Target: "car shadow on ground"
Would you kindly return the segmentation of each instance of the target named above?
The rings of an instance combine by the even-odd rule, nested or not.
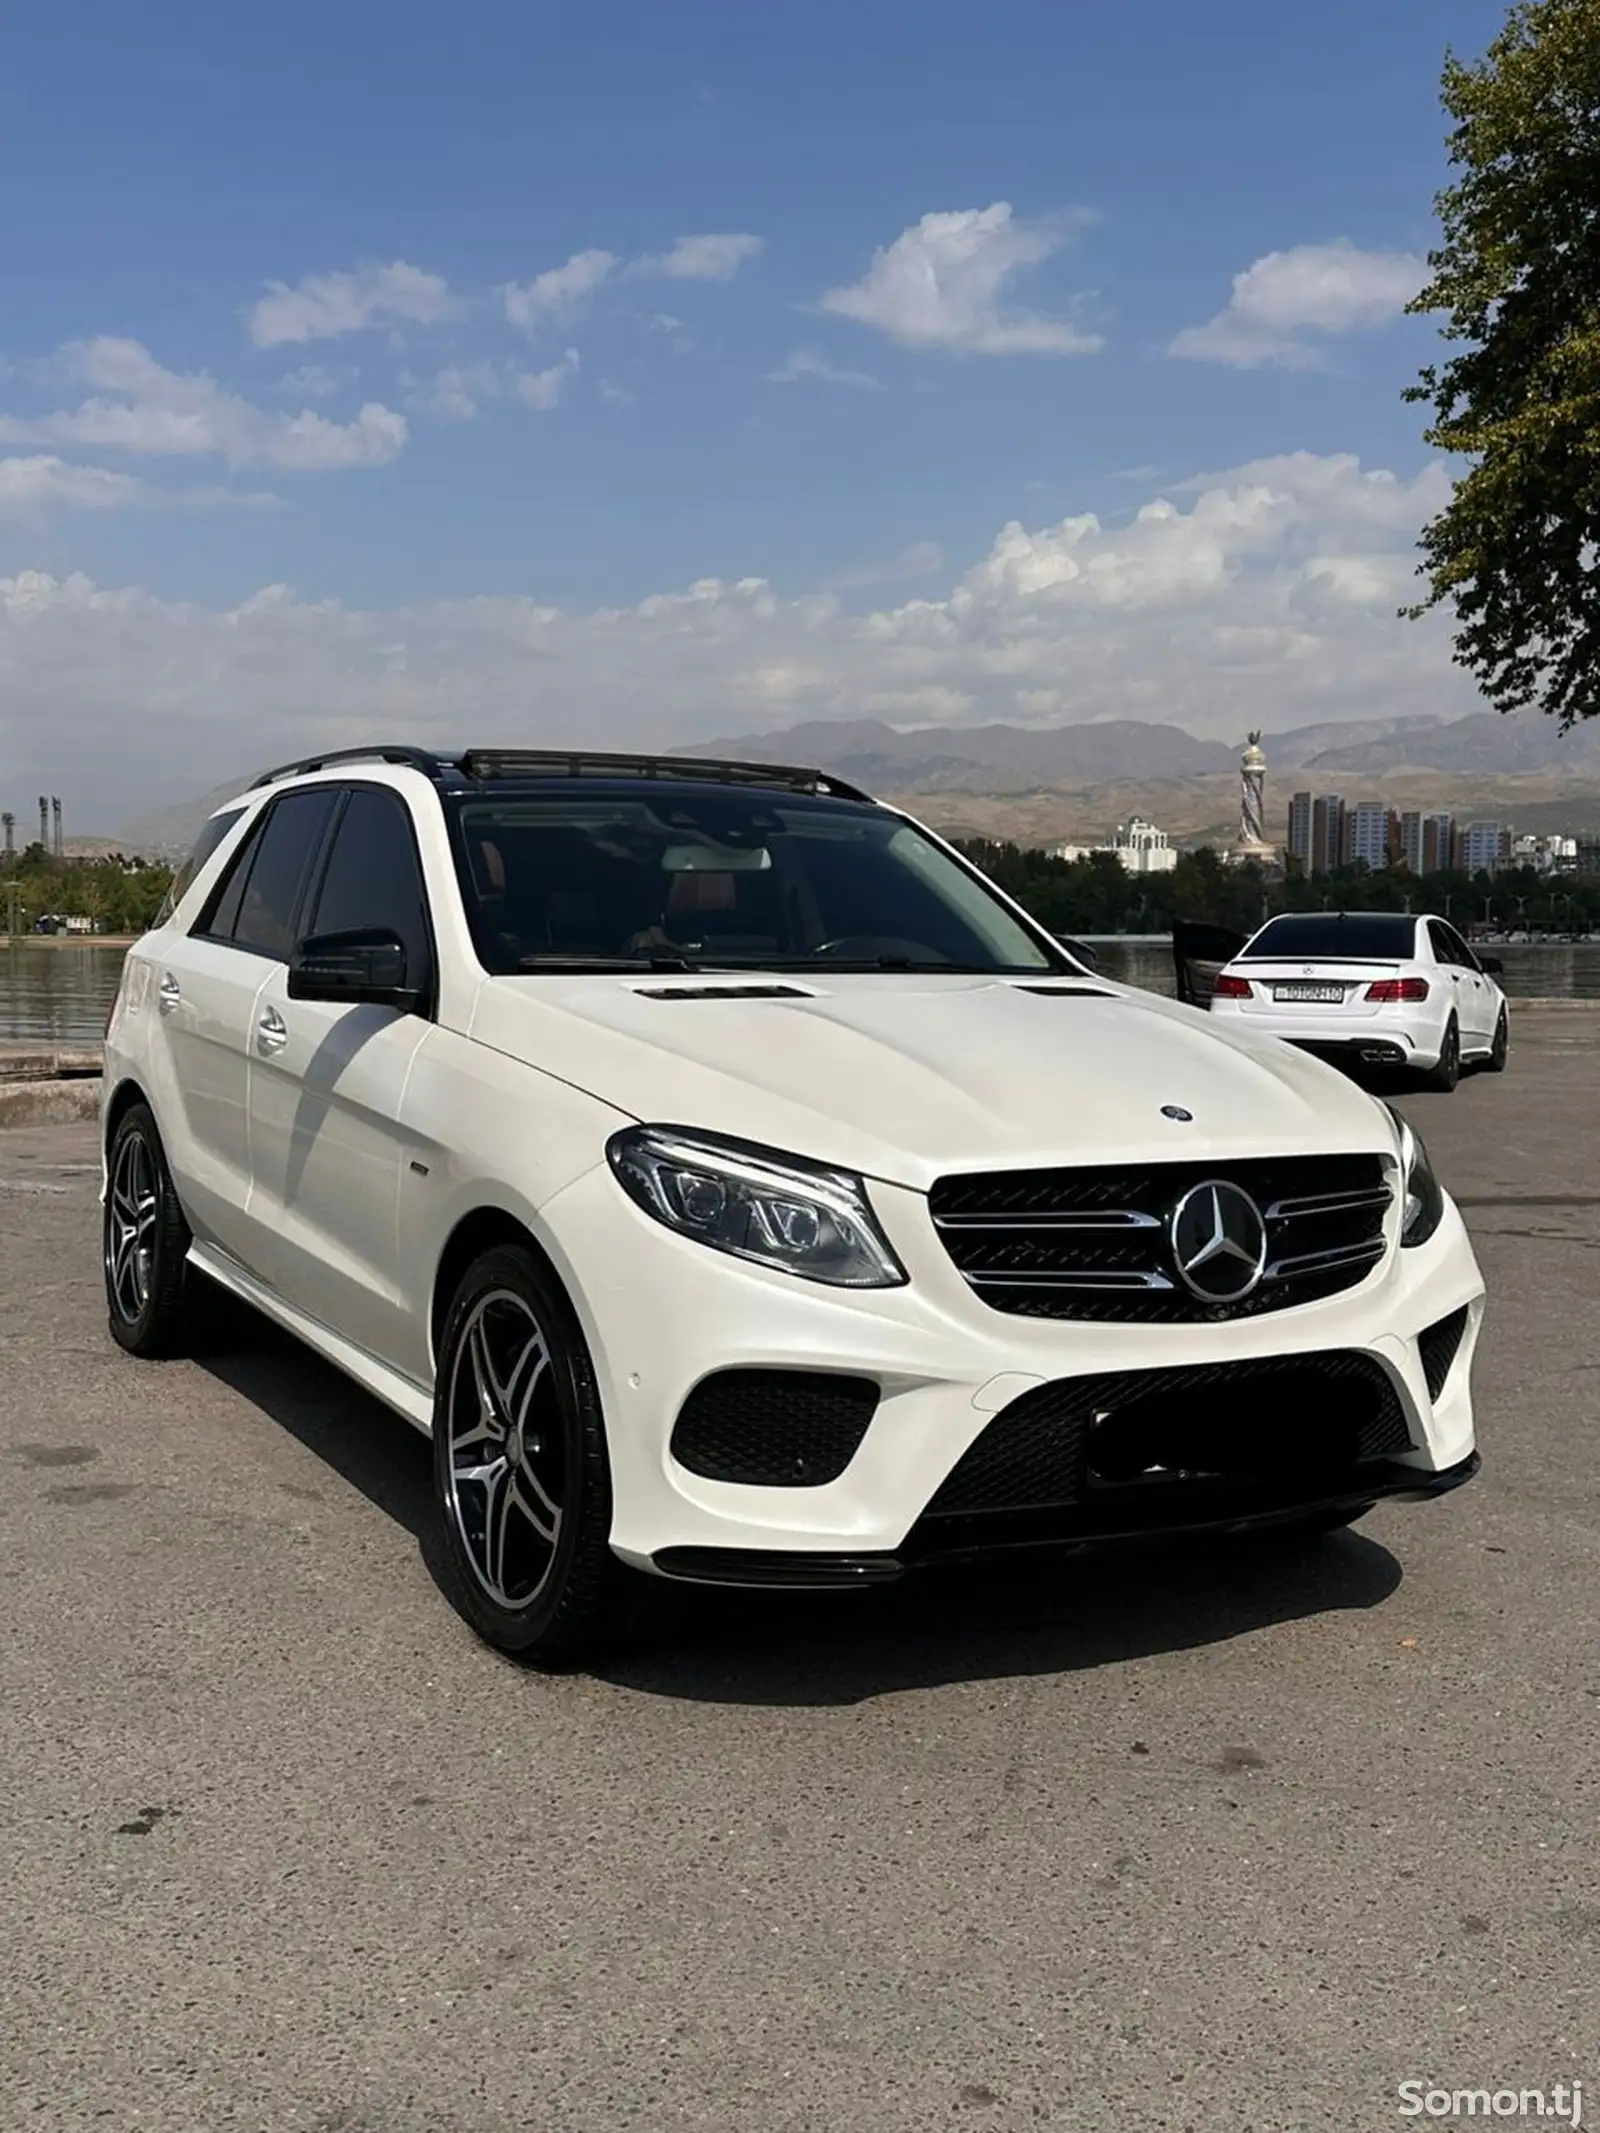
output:
[[[774,1707],[848,1705],[892,1693],[964,1681],[1083,1671],[1136,1658],[1215,1644],[1310,1616],[1375,1608],[1399,1588],[1402,1567],[1388,1550],[1358,1530],[1321,1538],[1274,1536],[1239,1537],[923,1571],[891,1587],[844,1593],[781,1594],[680,1586],[642,1577],[632,1582],[625,1627],[611,1651],[588,1671],[618,1688],[685,1701]],[[277,1328],[229,1299],[198,1364],[274,1421],[417,1540],[424,1567],[438,1580],[429,1447],[417,1433]]]
[[[892,1587],[847,1594],[774,1594],[671,1588],[668,1619],[591,1671],[618,1686],[686,1701],[773,1706],[850,1705],[883,1695],[968,1681],[1087,1671],[1128,1660],[1212,1645],[1305,1617],[1377,1607],[1400,1586],[1402,1569],[1388,1549],[1356,1531],[1315,1539],[1234,1538],[1037,1560],[924,1571]]]

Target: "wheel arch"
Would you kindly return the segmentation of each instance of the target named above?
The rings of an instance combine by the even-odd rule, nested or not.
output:
[[[130,1110],[140,1105],[150,1108],[149,1099],[142,1085],[131,1075],[121,1080],[103,1103],[100,1134],[102,1162],[108,1159],[112,1143],[122,1120]]]
[[[502,1206],[487,1204],[476,1207],[459,1218],[445,1242],[435,1272],[429,1307],[429,1358],[437,1374],[445,1325],[452,1300],[468,1268],[485,1252],[500,1246],[516,1246],[532,1255],[572,1318],[575,1330],[581,1325],[566,1278],[525,1221]]]

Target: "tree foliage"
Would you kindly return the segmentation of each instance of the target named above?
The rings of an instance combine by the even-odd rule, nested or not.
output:
[[[0,858],[0,930],[8,923],[14,890],[19,923],[29,932],[40,917],[81,916],[90,919],[101,934],[140,934],[152,923],[173,876],[170,867],[114,857],[94,860],[56,859],[36,842],[8,862]]]
[[[969,859],[1056,934],[1166,933],[1174,918],[1220,925],[1248,934],[1272,914],[1287,909],[1413,910],[1506,929],[1585,931],[1600,927],[1600,875],[1549,875],[1525,867],[1490,876],[1451,869],[1419,876],[1399,866],[1371,871],[1356,865],[1309,877],[1299,871],[1270,879],[1255,865],[1227,866],[1210,848],[1181,853],[1171,873],[1148,876],[1130,875],[1110,853],[1070,861],[1013,844],[974,840],[958,845]]]
[[[1534,705],[1567,726],[1600,713],[1600,0],[1520,0],[1481,62],[1446,61],[1441,98],[1450,117],[1449,160],[1458,177],[1437,198],[1443,242],[1430,256],[1431,277],[1409,309],[1443,315],[1442,335],[1462,351],[1423,371],[1406,398],[1433,404],[1428,444],[1471,461],[1447,506],[1420,537],[1429,594],[1410,614],[1449,602],[1456,615],[1455,655],[1503,713]]]

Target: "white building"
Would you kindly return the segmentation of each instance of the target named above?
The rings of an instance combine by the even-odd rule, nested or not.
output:
[[[1516,867],[1531,867],[1543,873],[1576,871],[1578,855],[1576,838],[1557,834],[1546,837],[1526,834],[1512,838],[1511,864]]]
[[[1110,843],[1091,847],[1064,843],[1053,848],[1053,856],[1069,861],[1085,859],[1098,852],[1111,853],[1130,874],[1166,873],[1175,869],[1178,855],[1167,833],[1142,818],[1134,817],[1126,825],[1117,825]]]

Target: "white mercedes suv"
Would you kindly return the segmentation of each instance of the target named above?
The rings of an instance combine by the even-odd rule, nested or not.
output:
[[[1242,1026],[1092,977],[958,855],[902,814],[817,771],[684,759],[371,747],[280,769],[213,817],[159,924],[130,951],[106,1040],[104,1266],[112,1335],[137,1356],[182,1346],[201,1275],[259,1308],[431,1437],[442,1559],[461,1613],[498,1647],[560,1664],[593,1645],[629,1572],[732,1585],[849,1586],[992,1550],[1276,1524],[1326,1530],[1388,1498],[1438,1495],[1477,1470],[1469,1379],[1484,1289],[1462,1222],[1409,1128],[1330,1067]]]

